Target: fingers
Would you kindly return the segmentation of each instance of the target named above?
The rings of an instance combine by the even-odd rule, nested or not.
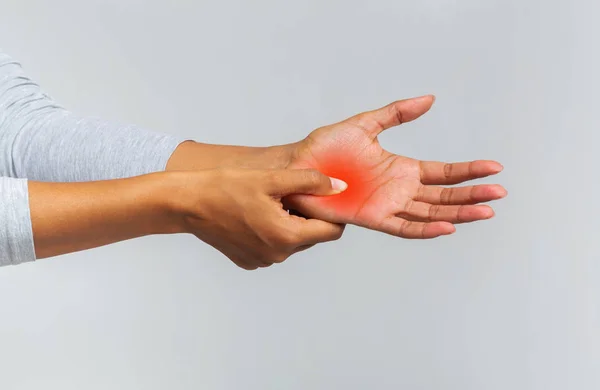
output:
[[[397,101],[379,109],[359,114],[347,120],[348,121],[354,123],[366,131],[371,138],[374,138],[383,131],[392,127],[415,120],[427,112],[431,107],[435,99],[433,96],[429,95],[405,100]]]
[[[274,263],[282,263],[289,257],[294,254],[308,249],[317,244],[337,240],[342,237],[345,225],[329,223],[320,220],[312,219],[307,220],[297,217],[290,216],[286,221],[285,219],[274,225],[275,228],[265,235],[267,239],[268,244],[263,247],[262,251],[255,255],[248,254],[251,259],[244,264],[239,260],[235,262],[243,268],[247,269],[248,264],[257,267],[267,267]]]
[[[344,231],[344,225],[331,223],[315,219],[309,219],[301,222],[298,229],[299,236],[298,237],[297,246],[315,245],[316,244],[338,240],[342,235]]]
[[[496,174],[503,170],[502,165],[495,161],[483,160],[477,160],[477,161],[454,163],[431,162],[425,161],[420,162],[420,173],[421,183],[426,185],[430,184],[435,185],[449,185],[461,183],[465,181],[481,178]]]
[[[315,245],[305,245],[297,248],[293,251],[293,254],[298,253],[304,251],[313,247]]]
[[[410,221],[397,217],[389,217],[380,224],[380,226],[378,230],[399,237],[409,239],[430,239],[451,234],[455,232],[455,228],[451,223],[445,222],[418,222]]]
[[[292,169],[276,170],[268,173],[268,190],[271,195],[276,195],[282,197],[293,194],[326,195],[332,195],[341,193],[347,188],[347,184],[339,179],[329,177],[316,170],[310,169],[296,170]]]
[[[312,246],[316,244],[321,243],[338,240],[342,235],[346,225],[327,222],[316,219],[306,219],[294,216],[290,216],[278,222],[276,229],[272,230],[273,235],[270,237],[270,241],[281,243],[286,249],[295,251],[300,247]]]
[[[507,191],[500,185],[477,185],[473,186],[452,188],[447,188],[432,186],[421,186],[418,194],[413,200],[428,203],[434,205],[470,205],[497,200],[503,198],[507,195]]]
[[[255,270],[259,268],[265,268],[271,266],[273,263],[265,261],[261,256],[257,256],[251,251],[245,250],[241,252],[238,248],[231,250],[226,250],[226,246],[222,244],[211,242],[210,244],[216,249],[223,253],[237,266],[245,270],[250,271]]]
[[[407,204],[405,209],[398,213],[397,216],[413,221],[427,222],[438,221],[443,221],[453,223],[463,223],[489,219],[494,216],[494,212],[491,207],[484,205],[458,205],[454,206],[436,205],[410,200]]]
[[[222,251],[238,266],[247,270],[268,267],[273,264],[283,262],[293,254],[307,249],[316,244],[340,239],[345,226],[314,219],[306,219],[285,211],[283,207],[281,197],[292,194],[326,195],[338,193],[344,190],[347,186],[344,182],[332,179],[315,170],[273,170],[269,171],[244,171],[248,181],[242,188],[243,192],[235,195],[252,201],[238,201],[237,215],[235,210],[229,224],[224,225],[225,242],[233,241],[236,245],[225,245]],[[242,180],[241,175],[234,175],[234,180]],[[217,248],[221,248],[220,243],[211,243]],[[279,199],[272,195],[278,195]]]

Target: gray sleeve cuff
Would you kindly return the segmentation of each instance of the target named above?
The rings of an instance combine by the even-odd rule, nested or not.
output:
[[[0,205],[0,266],[9,265],[13,265],[36,260],[30,211],[27,179],[0,177],[0,191],[2,203]]]

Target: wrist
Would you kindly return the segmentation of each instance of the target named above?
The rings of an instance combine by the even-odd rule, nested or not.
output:
[[[250,168],[261,169],[286,169],[292,160],[293,155],[299,143],[289,143],[291,144],[278,145],[264,148],[264,150],[255,158],[255,164]]]
[[[193,206],[193,195],[204,190],[197,179],[193,184],[192,179],[198,176],[202,176],[201,172],[195,171],[195,172],[180,170],[178,171],[160,172],[155,180],[154,207],[161,216],[162,223],[159,234],[167,234],[188,233],[187,224],[187,219]]]

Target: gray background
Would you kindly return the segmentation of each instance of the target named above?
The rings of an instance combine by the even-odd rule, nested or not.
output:
[[[382,143],[391,151],[424,159],[451,160],[498,159],[506,168],[495,180],[508,188],[510,197],[496,204],[496,219],[459,228],[457,235],[433,241],[405,241],[350,226],[342,240],[316,248],[268,270],[249,273],[236,269],[217,252],[190,236],[149,237],[62,257],[0,270],[0,389],[234,389],[598,389],[600,385],[600,257],[596,150],[598,141],[597,101],[599,58],[597,44],[600,26],[594,24],[600,7],[591,0],[444,0],[296,1],[46,1],[2,0],[0,7],[0,43],[53,96],[70,109],[214,143],[266,145],[297,141],[312,129],[401,98],[433,92],[439,98],[433,110],[418,122],[384,133]]]

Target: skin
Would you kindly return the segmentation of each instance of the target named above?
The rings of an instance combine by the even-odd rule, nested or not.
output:
[[[176,233],[182,231],[167,201],[170,179],[159,173],[124,179],[86,182],[64,183],[41,182],[32,180],[28,181],[29,200],[36,258],[40,259],[97,247],[133,238],[154,234]]]
[[[251,270],[282,262],[294,253],[304,250],[315,244],[335,240],[342,235],[343,227],[337,224],[290,215],[283,208],[281,200],[284,196],[301,193],[326,196],[338,193],[346,188],[345,183],[334,180],[314,170],[277,170],[214,169],[210,170],[179,172],[161,172],[124,179],[69,183],[29,182],[29,196],[36,257],[40,259],[93,248],[146,235],[184,233],[192,234],[219,250],[241,268]]]
[[[241,268],[251,270],[282,262],[294,253],[307,249],[316,244],[339,239],[348,223],[405,238],[427,239],[454,233],[454,224],[490,219],[494,214],[492,207],[479,204],[506,197],[506,190],[497,184],[459,187],[444,187],[496,174],[502,170],[500,163],[484,160],[456,163],[424,161],[396,155],[382,148],[376,137],[384,130],[418,118],[430,109],[434,101],[432,95],[395,102],[380,109],[360,114],[339,123],[317,129],[297,143],[260,148],[204,144],[190,141],[180,144],[169,160],[165,171],[124,179],[77,183],[54,183],[29,181],[29,194],[36,255],[38,259],[92,248],[151,234],[190,233],[219,250]]]
[[[183,170],[218,166],[260,168],[285,168],[289,169],[312,168],[347,182],[349,187],[343,194],[327,198],[294,195],[283,198],[285,206],[307,216],[342,224],[349,223],[405,238],[427,239],[455,233],[454,224],[484,220],[494,217],[493,209],[483,203],[503,198],[508,194],[501,185],[481,185],[458,187],[446,187],[499,173],[503,168],[498,162],[485,160],[454,163],[423,161],[394,154],[382,148],[377,138],[382,131],[419,118],[430,109],[435,100],[432,95],[398,101],[377,110],[362,113],[339,123],[317,129],[300,142],[268,148],[242,148],[231,146],[213,146],[191,142],[183,143],[175,152],[167,165],[167,170]]]
[[[271,170],[219,169],[208,171],[199,176],[191,176],[184,172],[179,174],[185,184],[179,186],[177,215],[184,215],[184,231],[191,233],[223,253],[239,267],[250,270],[282,262],[294,253],[307,249],[316,244],[340,239],[344,226],[315,219],[309,219],[289,214],[283,207],[282,198],[291,194],[309,194],[313,196],[325,197],[340,193],[348,186],[344,183],[330,178],[315,170]]]

